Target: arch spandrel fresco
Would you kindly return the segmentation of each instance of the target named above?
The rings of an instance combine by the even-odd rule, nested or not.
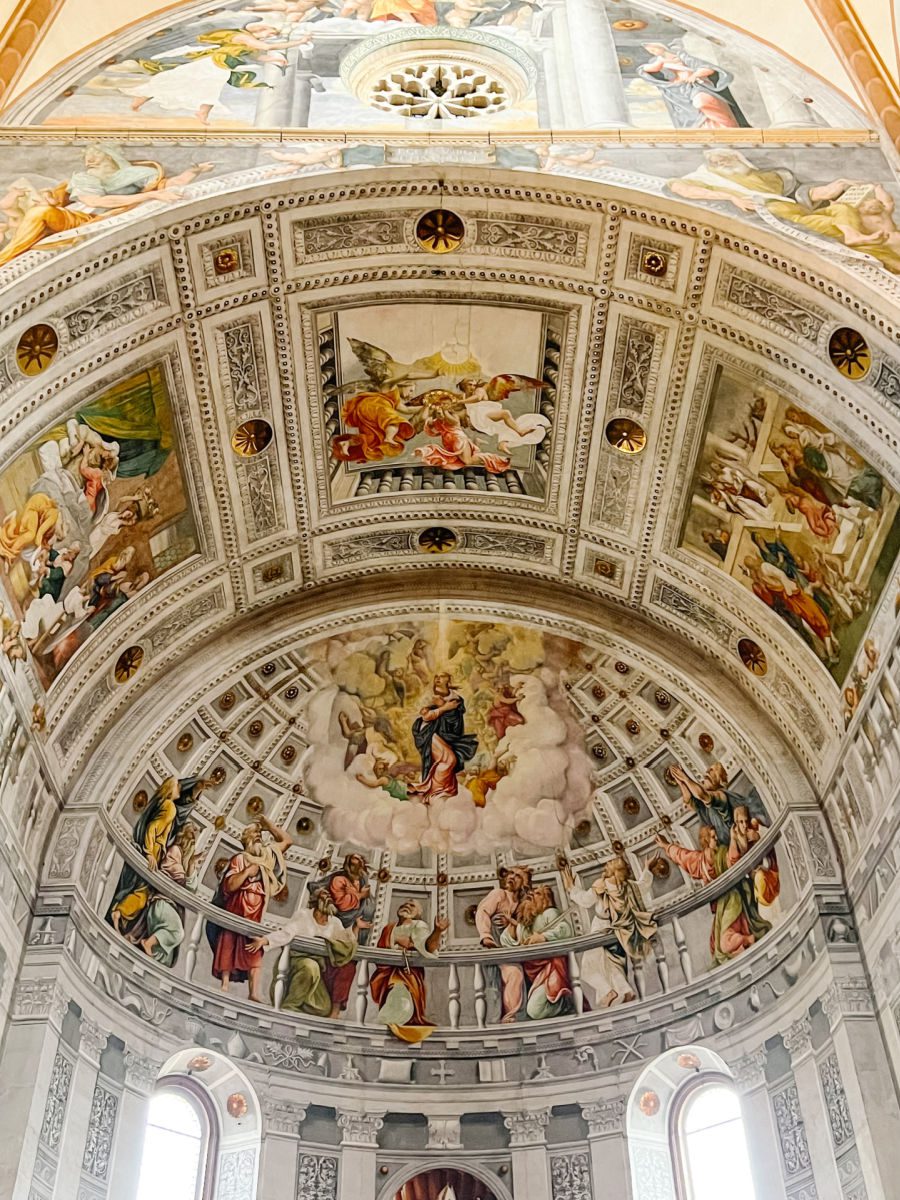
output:
[[[4,650],[13,662],[29,658],[42,686],[47,689],[73,656],[124,605],[155,580],[197,553],[200,545],[189,487],[186,483],[178,425],[173,412],[170,380],[164,363],[127,373],[118,383],[83,398],[82,402],[0,472],[0,557],[5,605],[3,615]]]
[[[701,449],[696,463],[681,545],[732,576],[778,616],[826,666],[838,684],[844,682],[889,577],[900,546],[900,499],[876,468],[821,421],[749,373],[722,364],[713,374]]]
[[[436,616],[364,623],[263,662],[161,737],[151,768],[141,765],[115,806],[117,835],[130,850],[104,910],[109,924],[138,954],[210,988],[250,990],[249,998],[309,1017],[360,1019],[357,958],[375,957],[366,997],[369,1019],[411,1044],[430,1036],[449,1000],[445,968],[454,955],[486,954],[487,977],[477,977],[462,1006],[469,1018],[513,1023],[569,1015],[583,1008],[630,1003],[662,985],[645,977],[645,964],[670,958],[684,979],[733,961],[776,926],[793,883],[782,879],[772,843],[781,806],[755,786],[714,721],[621,657],[534,625]],[[328,971],[313,970],[298,942],[321,936],[336,943]],[[191,910],[199,902],[205,914],[206,938],[183,949]],[[263,926],[257,937],[215,924],[216,909]],[[691,896],[728,875],[734,885],[710,907]],[[520,966],[538,944],[564,942],[559,955]],[[397,949],[409,956],[410,978],[391,975]],[[576,977],[566,955],[583,938]],[[611,947],[595,944],[603,933],[614,935]]]

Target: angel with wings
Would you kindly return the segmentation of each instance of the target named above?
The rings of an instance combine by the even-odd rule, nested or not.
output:
[[[533,389],[538,391],[546,387],[542,381],[526,376],[514,374],[501,374],[490,379],[464,378],[457,385],[464,398],[464,403],[469,422],[475,430],[498,438],[498,450],[505,455],[511,447],[541,443],[551,422],[541,413],[527,413],[515,419],[503,403],[515,392]]]

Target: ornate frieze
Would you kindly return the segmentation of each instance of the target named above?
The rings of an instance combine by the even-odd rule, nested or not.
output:
[[[105,336],[115,329],[166,303],[167,299],[163,274],[159,266],[155,264],[141,272],[118,282],[112,289],[100,293],[66,313],[64,318],[69,335],[72,341],[101,333]]]
[[[796,1084],[791,1081],[772,1094],[771,1100],[779,1141],[785,1177],[789,1179],[810,1170],[811,1163],[804,1122],[802,1116]]]
[[[775,284],[726,263],[720,270],[716,291],[716,302],[731,310],[750,317],[773,332],[811,342],[815,342],[827,318],[825,312],[809,304],[801,304],[794,294]]]
[[[82,1171],[97,1180],[106,1181],[108,1177],[120,1097],[106,1085],[102,1079],[98,1079],[94,1089],[90,1111],[88,1129],[82,1161]]]
[[[251,1148],[223,1152],[220,1157],[216,1193],[216,1200],[253,1200],[256,1188],[257,1162],[256,1150]]]
[[[556,1154],[550,1157],[551,1184],[552,1200],[592,1200],[593,1194],[591,1179],[590,1159],[584,1151],[565,1154]]]
[[[337,1200],[339,1162],[337,1158],[330,1155],[309,1153],[304,1151],[300,1153],[298,1163],[297,1197],[303,1200]]]

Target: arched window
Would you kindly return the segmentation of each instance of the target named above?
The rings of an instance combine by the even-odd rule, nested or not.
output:
[[[674,1046],[646,1065],[635,1082],[629,1101],[626,1120],[633,1200],[722,1200],[764,1200],[756,1193],[739,1097],[729,1067],[717,1053],[702,1045]]]
[[[136,1200],[201,1200],[205,1193],[210,1140],[209,1120],[202,1106],[185,1089],[175,1086],[164,1086],[151,1097],[145,1131],[140,1174]]]
[[[720,1200],[726,1190],[729,1200],[756,1200],[751,1167],[739,1097],[732,1086],[725,1079],[716,1079],[683,1089],[674,1106],[672,1133],[676,1147],[681,1200]]]

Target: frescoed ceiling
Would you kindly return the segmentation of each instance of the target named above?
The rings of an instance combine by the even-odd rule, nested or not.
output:
[[[802,248],[790,263],[764,235],[750,243],[733,223],[699,227],[672,201],[635,205],[634,194],[509,171],[473,185],[465,168],[415,168],[401,182],[385,167],[256,186],[236,206],[182,205],[176,221],[114,228],[34,271],[32,301],[4,312],[10,458],[0,478],[6,646],[23,699],[45,708],[47,748],[69,770],[89,765],[91,739],[142,692],[163,725],[179,699],[170,672],[221,672],[241,646],[259,655],[313,611],[336,614],[393,598],[419,605],[474,595],[569,617],[655,651],[696,688],[713,662],[718,675],[703,687],[736,686],[772,717],[796,730],[796,749],[811,772],[823,771],[844,723],[841,695],[864,663],[864,640],[893,609],[897,522],[895,362],[889,331],[870,322],[861,283],[851,327],[841,290],[818,279],[815,256]],[[435,219],[449,229],[450,251],[433,253]],[[438,203],[443,216],[421,220]]]

